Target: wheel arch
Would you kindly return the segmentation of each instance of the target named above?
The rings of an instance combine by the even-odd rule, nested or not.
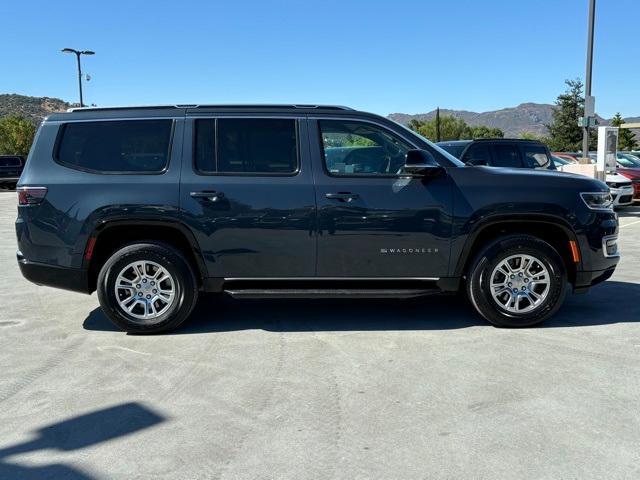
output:
[[[186,225],[177,220],[141,218],[137,219],[115,220],[103,221],[93,230],[86,243],[82,266],[87,270],[89,292],[95,291],[98,273],[101,267],[111,254],[124,245],[139,240],[158,240],[175,247],[183,253],[194,271],[201,287],[209,275],[199,246],[194,235]]]
[[[582,268],[582,256],[576,234],[567,222],[555,217],[540,215],[531,216],[519,215],[488,219],[480,224],[468,235],[461,253],[454,268],[454,276],[459,277],[466,275],[471,263],[481,248],[500,236],[515,234],[528,234],[544,240],[556,249],[564,261],[570,283],[575,284],[576,272]],[[575,242],[574,244],[580,258],[578,262],[574,262],[570,241]]]

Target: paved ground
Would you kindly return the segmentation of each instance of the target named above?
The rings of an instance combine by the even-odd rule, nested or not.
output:
[[[21,278],[14,257],[15,193],[0,192],[0,479],[200,479],[478,479],[639,478],[640,472],[640,207],[621,214],[623,262],[612,279],[589,294],[569,298],[558,315],[541,329],[501,330],[488,326],[456,299],[433,299],[417,302],[384,301],[300,302],[281,301],[201,302],[190,326],[174,334],[148,337],[130,336],[115,331],[97,308],[97,298],[32,285]]]

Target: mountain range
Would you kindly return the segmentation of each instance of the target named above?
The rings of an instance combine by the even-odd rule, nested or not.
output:
[[[545,124],[551,123],[554,105],[535,103],[523,103],[519,106],[484,112],[477,112],[461,110],[440,109],[441,115],[452,115],[462,119],[471,126],[481,125],[500,128],[504,133],[506,137],[518,137],[524,132],[528,132],[538,135],[547,135]],[[63,111],[76,105],[57,98],[45,97],[34,97],[15,94],[0,94],[0,117],[12,114],[29,117],[37,124],[50,113]],[[393,113],[387,116],[393,120],[406,125],[413,119],[422,120],[429,120],[435,117],[436,110],[425,113],[414,114],[398,113]],[[640,117],[627,117],[626,122],[640,122]],[[598,116],[600,125],[608,125],[608,120]]]
[[[538,135],[548,135],[545,125],[551,123],[553,110],[555,106],[551,104],[523,103],[519,106],[484,112],[476,112],[461,110],[440,109],[440,115],[450,115],[462,119],[468,124],[472,126],[482,125],[500,128],[504,133],[506,137],[518,137],[526,131]],[[425,121],[433,119],[436,114],[436,109],[426,113],[415,114],[393,113],[387,116],[393,120],[406,125],[413,119]],[[600,126],[607,125],[610,120],[597,115]],[[640,122],[640,117],[628,117],[624,120],[629,123],[634,122]]]

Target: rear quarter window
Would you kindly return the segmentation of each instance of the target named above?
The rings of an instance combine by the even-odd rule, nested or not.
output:
[[[160,173],[166,169],[168,163],[173,121],[169,119],[150,120],[99,121],[91,122],[72,122],[62,126],[55,157],[58,162],[68,167],[99,173]]]

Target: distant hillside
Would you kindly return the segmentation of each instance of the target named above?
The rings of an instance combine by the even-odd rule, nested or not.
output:
[[[0,94],[0,117],[8,115],[18,115],[30,118],[36,123],[40,123],[42,119],[51,113],[64,111],[74,105],[57,98],[43,97],[34,97],[15,94]]]
[[[462,110],[456,110],[440,109],[441,115],[452,115],[463,120],[471,126],[482,125],[499,128],[504,132],[506,137],[519,137],[522,132],[529,132],[539,135],[548,135],[547,129],[544,125],[552,122],[552,113],[555,105],[548,104],[524,103],[514,107],[480,113]],[[435,117],[436,110],[426,113],[412,115],[401,113],[394,113],[387,116],[393,120],[406,125],[413,119],[422,120],[429,120]],[[640,117],[630,117],[625,120],[630,123],[640,121]],[[600,125],[608,125],[608,120],[598,116]]]

